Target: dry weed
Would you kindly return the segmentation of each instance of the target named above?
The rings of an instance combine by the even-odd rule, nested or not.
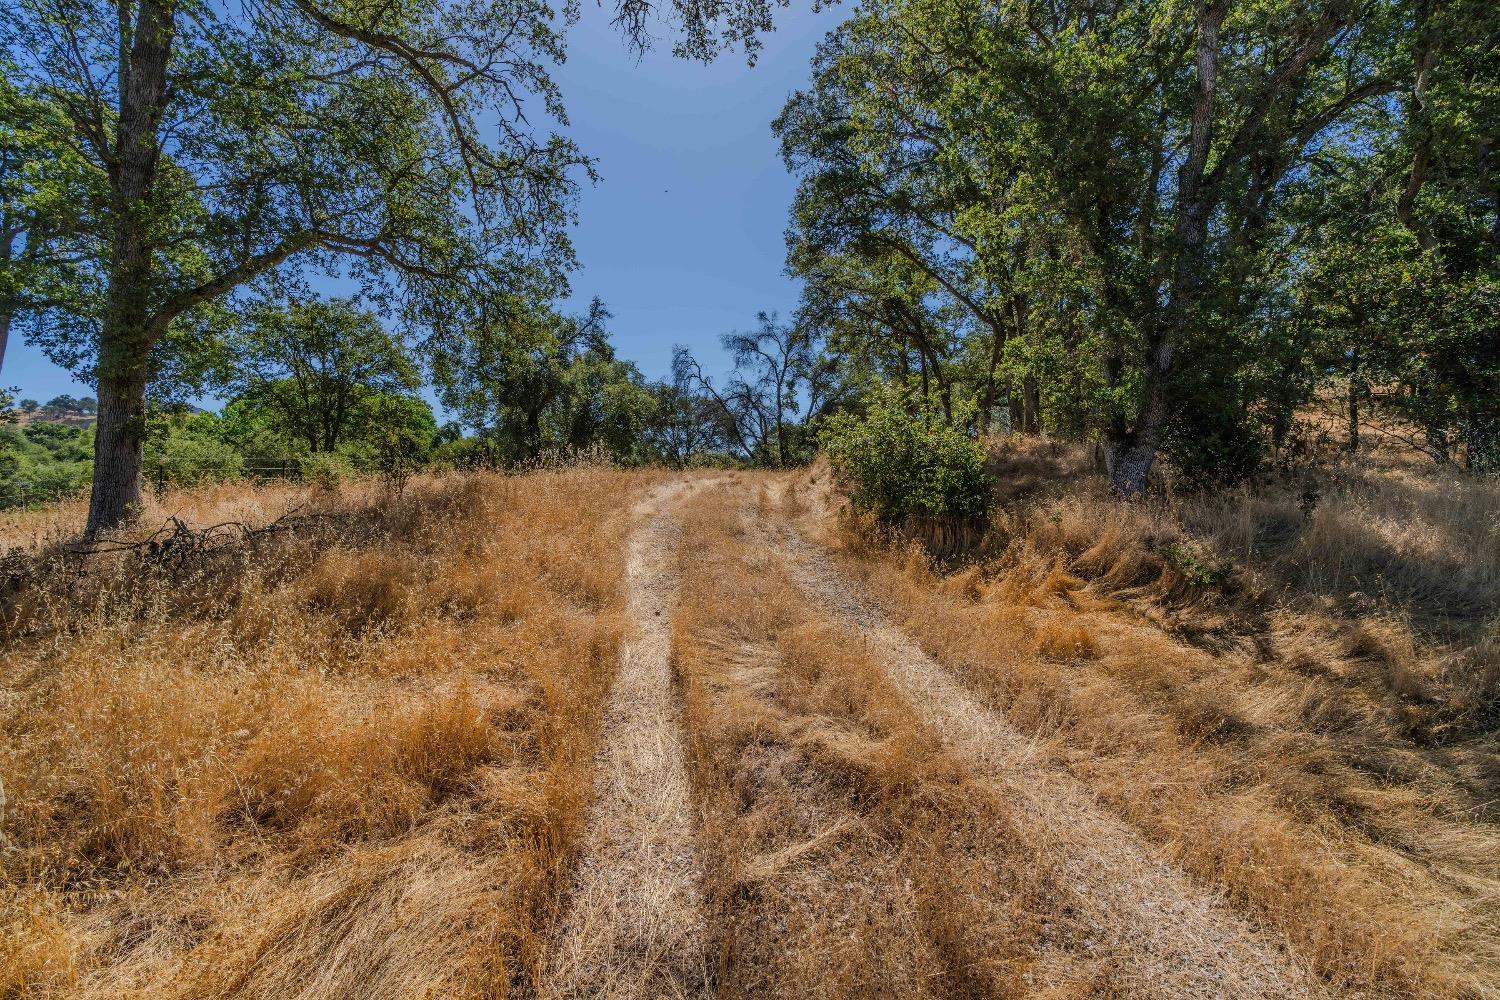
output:
[[[292,487],[215,488],[170,495],[165,506],[204,524],[233,517],[263,524],[296,502],[329,515],[319,528],[273,536],[200,562],[156,569],[128,557],[97,557],[81,579],[66,565],[36,557],[4,622],[0,758],[7,796],[0,996],[381,997],[502,995],[532,989],[590,791],[593,746],[621,632],[618,592],[630,504],[655,475],[582,467],[517,476],[465,475],[416,482],[398,499],[359,484],[314,499]],[[28,538],[46,540],[48,514],[35,512]]]
[[[797,590],[780,560],[746,529],[741,489],[706,497],[690,510],[685,527],[683,598],[676,624],[675,658],[686,707],[691,764],[702,808],[723,991],[735,995],[849,997],[1155,995],[1125,972],[1127,957],[1092,935],[1053,856],[1018,831],[998,793],[949,754],[885,677],[878,655]]]
[[[1387,996],[1500,996],[1500,833],[1494,822],[1500,767],[1495,725],[1494,607],[1500,606],[1500,487],[1372,464],[1341,468],[1308,499],[1297,486],[1223,498],[1121,506],[1075,457],[1023,446],[996,466],[1024,465],[1028,490],[1010,494],[978,566],[948,574],[903,550],[886,553],[847,533],[857,522],[827,515],[824,538],[842,534],[846,556],[892,616],[932,654],[992,698],[1123,817],[1171,850],[1188,870],[1223,888],[1237,905],[1285,932],[1332,984]],[[803,502],[827,495],[821,479]]]

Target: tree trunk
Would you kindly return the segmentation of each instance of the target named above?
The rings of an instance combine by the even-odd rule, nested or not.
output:
[[[1352,356],[1347,393],[1347,451],[1352,454],[1358,452],[1360,445],[1360,416],[1359,402],[1363,386],[1358,370],[1359,356],[1356,351]]]
[[[0,371],[3,371],[10,330],[15,312],[14,301],[7,296],[0,304]],[[11,231],[0,242],[0,263],[8,264],[13,260],[16,235]]]
[[[1406,104],[1407,127],[1413,132],[1411,161],[1405,185],[1396,205],[1396,217],[1416,238],[1423,251],[1431,252],[1437,248],[1437,241],[1428,225],[1416,213],[1416,201],[1427,179],[1430,164],[1433,135],[1427,96],[1437,52],[1436,36],[1431,23],[1435,5],[1430,2],[1419,2],[1416,11],[1416,38],[1413,55],[1414,77]]]
[[[0,305],[0,371],[3,371],[9,336],[14,314],[12,309],[7,305]]]
[[[1146,491],[1158,448],[1158,443],[1154,436],[1144,439],[1133,433],[1118,441],[1105,443],[1103,454],[1105,469],[1113,491],[1118,495],[1131,498],[1142,496]]]
[[[86,531],[90,535],[119,526],[139,510],[141,501],[147,371],[153,342],[151,299],[154,284],[151,236],[154,190],[160,155],[159,130],[167,99],[166,74],[175,29],[173,6],[158,0],[142,0],[133,31],[121,24],[120,108],[115,153],[118,165],[112,176],[112,240],[105,314],[100,341],[97,394],[99,406],[95,435],[95,466]]]
[[[540,410],[532,410],[527,412],[526,419],[526,436],[525,447],[528,460],[537,460],[540,456],[542,446],[540,428]]]
[[[151,344],[148,328],[148,299],[151,277],[150,251],[142,227],[132,218],[118,224],[111,269],[106,317],[101,333],[97,384],[98,412],[95,431],[94,473],[86,531],[89,535],[117,527],[140,510],[141,496],[147,373]]]
[[[1006,338],[998,326],[991,326],[991,348],[985,382],[980,401],[979,429],[981,433],[988,433],[992,425],[992,417],[997,395],[997,371],[1003,355],[1003,350]]]
[[[1029,375],[1023,378],[1022,387],[1022,432],[1028,434],[1039,434],[1041,430],[1041,421],[1039,391],[1037,380],[1034,376]]]
[[[1149,479],[1161,442],[1161,435],[1166,422],[1166,394],[1160,380],[1148,377],[1144,392],[1144,402],[1134,426],[1126,430],[1121,420],[1106,433],[1103,450],[1104,463],[1113,493],[1132,498],[1142,496],[1146,491]]]
[[[1175,346],[1184,339],[1196,317],[1204,281],[1202,246],[1207,233],[1211,196],[1205,189],[1207,166],[1212,144],[1220,33],[1231,0],[1217,0],[1200,6],[1197,22],[1195,51],[1196,87],[1186,155],[1177,171],[1177,213],[1173,233],[1173,270],[1165,316],[1150,326],[1145,355],[1141,403],[1132,429],[1115,428],[1105,441],[1105,463],[1114,492],[1133,498],[1144,494],[1166,424],[1168,387]]]
[[[146,397],[146,378],[143,370],[132,376],[100,378],[97,385],[98,409],[95,430],[93,482],[86,530],[89,535],[119,526],[139,511],[142,501],[143,444]]]

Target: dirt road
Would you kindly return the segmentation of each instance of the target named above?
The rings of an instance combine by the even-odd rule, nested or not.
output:
[[[1211,893],[1197,886],[1127,825],[1101,808],[1074,778],[1038,762],[1029,741],[877,611],[824,553],[800,536],[790,519],[778,516],[760,525],[768,544],[782,553],[798,586],[845,627],[852,641],[865,644],[883,663],[888,677],[918,710],[947,747],[1001,788],[1040,850],[1060,862],[1076,895],[1082,900],[1101,939],[1129,953],[1137,966],[1131,977],[1157,984],[1163,997],[1301,997],[1319,995],[1315,983],[1287,953],[1282,943],[1258,932]],[[786,482],[774,483],[769,493],[778,501],[784,498]]]
[[[683,721],[672,679],[671,620],[677,592],[679,511],[695,495],[711,488],[737,492],[750,530],[777,556],[814,609],[877,658],[890,681],[948,750],[999,791],[1021,818],[1023,835],[1061,871],[1099,941],[1130,965],[1117,976],[1128,992],[1161,997],[1303,997],[1323,995],[1322,987],[1276,937],[1254,927],[1211,891],[1195,883],[1121,820],[1106,812],[1076,781],[1035,759],[1025,738],[877,612],[828,555],[799,535],[783,504],[788,482],[746,476],[677,480],[655,490],[639,507],[627,572],[629,633],[606,715],[592,819],[548,975],[555,996],[626,997],[714,996],[709,923],[705,915],[693,798],[684,753]],[[713,559],[715,554],[682,547],[683,557]]]

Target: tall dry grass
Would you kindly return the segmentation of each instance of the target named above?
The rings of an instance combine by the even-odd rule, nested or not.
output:
[[[1284,932],[1331,984],[1388,996],[1500,997],[1500,741],[1497,737],[1496,632],[1500,602],[1500,486],[1388,462],[1353,463],[1278,487],[1208,500],[1179,498],[1126,506],[1112,499],[1081,453],[1042,442],[1003,447],[994,459],[1003,506],[976,562],[961,569],[935,567],[917,550],[880,546],[858,518],[824,519],[821,526],[886,608],[926,649],[990,697],[1111,807],[1255,918]],[[827,472],[816,469],[803,488],[814,502],[828,498]]]
[[[202,524],[237,518],[263,524],[292,502],[319,516],[294,531],[255,537],[202,557],[145,566],[133,556],[95,556],[80,577],[74,561],[14,556],[0,641],[0,766],[5,792],[0,996],[189,997],[375,997],[528,995],[541,966],[545,936],[586,806],[600,706],[613,672],[621,624],[618,588],[630,505],[654,474],[578,467],[523,476],[467,475],[417,481],[398,499],[361,484],[316,496],[283,486],[243,492],[217,488],[170,496],[163,508]],[[11,541],[47,542],[54,516],[44,512],[8,531]]]

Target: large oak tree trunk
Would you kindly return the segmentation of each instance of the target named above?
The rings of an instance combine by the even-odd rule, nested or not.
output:
[[[1112,490],[1130,498],[1144,494],[1161,442],[1168,411],[1168,396],[1174,349],[1185,338],[1197,316],[1203,281],[1202,251],[1210,212],[1210,196],[1204,185],[1211,145],[1219,52],[1219,34],[1229,8],[1229,0],[1216,0],[1200,5],[1197,21],[1195,53],[1196,81],[1194,103],[1186,157],[1178,168],[1176,217],[1173,234],[1173,268],[1165,315],[1149,329],[1141,403],[1132,428],[1114,428],[1105,440],[1105,459]]]
[[[143,446],[146,398],[144,370],[132,376],[100,378],[97,389],[98,409],[95,432],[93,481],[87,527],[89,535],[118,526],[128,520],[140,509],[142,498]]]
[[[94,475],[86,530],[90,535],[116,527],[128,520],[140,509],[144,442],[147,374],[151,345],[149,331],[149,291],[152,273],[150,248],[142,228],[128,212],[118,224],[112,258],[106,317],[101,333],[97,384],[98,414],[95,430]]]
[[[1118,441],[1106,444],[1103,453],[1106,473],[1115,492],[1123,496],[1134,497],[1144,494],[1148,486],[1150,473],[1155,461],[1158,445],[1155,441],[1142,441],[1134,433]]]
[[[118,526],[139,510],[141,499],[147,370],[155,332],[152,320],[153,264],[150,231],[160,154],[159,131],[167,100],[166,75],[175,29],[173,6],[160,0],[141,0],[127,58],[121,60],[116,151],[117,168],[112,173],[111,211],[113,231],[105,316],[101,329],[97,392],[99,408],[95,434],[95,468],[86,530],[90,535]]]
[[[1105,467],[1112,489],[1116,494],[1127,497],[1138,497],[1144,494],[1161,444],[1161,437],[1166,421],[1166,395],[1161,380],[1148,377],[1144,404],[1134,426],[1128,430],[1118,427],[1105,437],[1103,452]]]

